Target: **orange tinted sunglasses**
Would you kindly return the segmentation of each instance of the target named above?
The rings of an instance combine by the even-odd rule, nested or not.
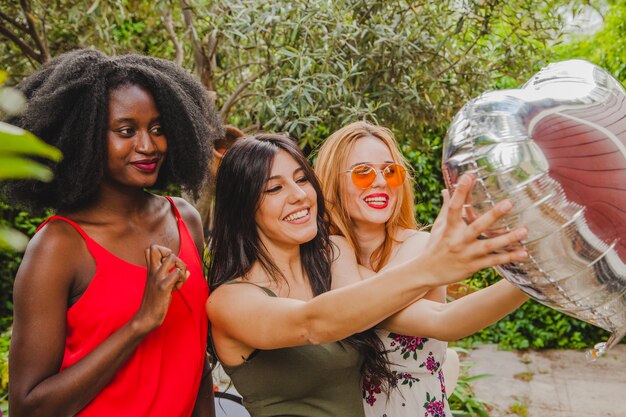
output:
[[[355,166],[345,173],[351,173],[351,179],[356,186],[363,189],[370,187],[376,179],[378,172],[381,172],[385,180],[390,187],[394,188],[402,185],[406,177],[406,170],[403,166],[393,163],[387,165],[380,169],[377,169],[370,165],[363,164]]]

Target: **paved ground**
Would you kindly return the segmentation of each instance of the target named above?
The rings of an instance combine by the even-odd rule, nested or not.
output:
[[[619,345],[608,353],[604,358],[594,363],[587,363],[584,351],[564,350],[530,351],[525,352],[511,351],[498,351],[496,345],[482,345],[471,351],[468,358],[462,358],[474,363],[469,374],[491,374],[492,376],[480,379],[472,383],[476,396],[490,404],[490,417],[626,417],[626,345]],[[235,391],[224,372],[219,368],[214,374],[214,380],[221,390]]]
[[[626,345],[622,344],[608,352],[607,356],[594,363],[587,363],[584,351],[563,350],[520,352],[498,351],[496,345],[483,345],[471,351],[468,359],[475,363],[469,374],[492,374],[492,377],[480,379],[472,384],[477,397],[488,402],[492,406],[490,417],[626,417]]]

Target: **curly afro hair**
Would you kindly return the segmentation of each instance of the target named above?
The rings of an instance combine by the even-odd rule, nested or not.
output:
[[[204,87],[182,68],[166,60],[133,54],[111,57],[92,49],[80,49],[54,58],[17,86],[29,100],[26,111],[10,122],[31,132],[62,151],[64,159],[56,165],[50,164],[55,177],[51,183],[44,183],[28,180],[10,181],[4,188],[3,193],[12,202],[33,210],[51,208],[57,210],[73,210],[87,204],[95,195],[103,176],[106,154],[106,134],[108,127],[108,100],[111,91],[128,85],[138,85],[151,93],[159,110],[163,131],[168,141],[168,154],[154,188],[163,190],[168,184],[176,184],[196,197],[209,174],[210,157],[214,141],[224,137],[221,121]]]

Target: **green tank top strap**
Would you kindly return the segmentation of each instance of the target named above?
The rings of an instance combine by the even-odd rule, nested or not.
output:
[[[241,284],[247,284],[255,286],[259,288],[265,292],[268,295],[272,297],[277,297],[277,295],[271,290],[267,288],[251,282],[245,281],[232,280],[227,282],[221,285]]]

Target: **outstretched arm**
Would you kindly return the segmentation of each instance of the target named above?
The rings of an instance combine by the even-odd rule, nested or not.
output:
[[[503,280],[493,285],[447,304],[423,298],[418,300],[379,323],[377,326],[399,334],[433,338],[444,341],[453,341],[470,335],[498,321],[522,305],[529,297],[507,281]],[[366,279],[375,273],[359,265],[353,251],[345,239],[334,236],[333,241],[339,249],[339,257],[335,262],[334,269],[339,277],[344,277],[338,281],[345,285],[348,280],[346,277],[352,277],[359,273]],[[391,263],[386,270],[394,271]],[[413,247],[414,243],[405,242]]]
[[[521,236],[516,232],[485,240],[477,240],[480,234],[510,210],[510,204],[502,203],[484,215],[471,225],[465,225],[461,217],[463,204],[471,186],[471,180],[466,176],[460,180],[458,190],[442,211],[445,221],[422,255],[402,264],[384,271],[367,280],[354,283],[318,296],[309,301],[269,297],[258,288],[251,285],[223,285],[213,292],[207,304],[207,311],[212,321],[212,333],[220,359],[227,365],[237,365],[255,349],[272,349],[306,344],[336,341],[374,326],[383,319],[408,305],[434,287],[459,280],[476,270],[492,265],[524,259],[527,253],[520,251],[491,254],[493,250],[510,245],[518,241]]]
[[[501,280],[496,284],[446,304],[423,299],[416,302],[377,325],[395,333],[425,337],[429,337],[444,341],[453,341],[470,335],[498,321],[519,307],[528,300],[528,296],[506,280]]]
[[[429,337],[447,341],[456,340],[476,332],[494,323],[516,309],[528,299],[525,294],[507,281],[503,281],[447,305],[427,296],[386,319],[377,326],[400,334]],[[365,279],[374,275],[374,272],[359,265],[353,250],[344,237],[332,236],[333,241],[338,249],[338,255],[333,266],[334,285],[339,287],[350,283],[357,271]],[[402,242],[397,254],[383,270],[392,270],[396,264],[405,262],[419,254],[429,250],[431,236],[426,233],[418,233]],[[515,230],[521,240],[526,235],[526,229]],[[416,268],[416,276],[420,270]],[[434,291],[444,289],[440,287]],[[429,295],[434,295],[432,290]]]

